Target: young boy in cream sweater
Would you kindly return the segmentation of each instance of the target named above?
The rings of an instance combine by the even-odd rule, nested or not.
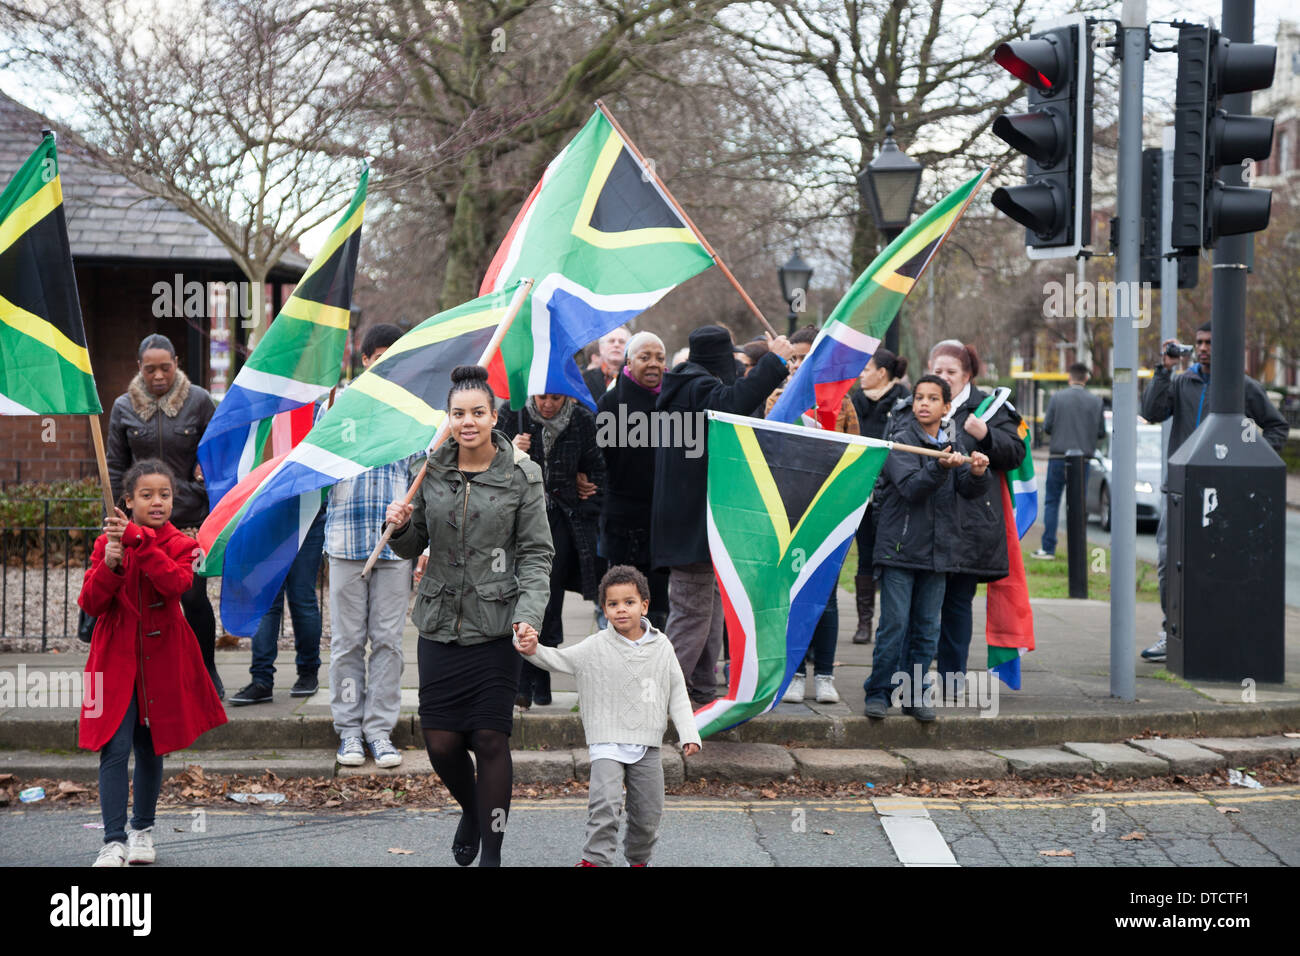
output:
[[[647,866],[657,836],[664,803],[664,780],[660,748],[670,715],[687,757],[699,751],[700,741],[685,682],[671,643],[647,618],[650,592],[646,577],[634,567],[616,564],[600,580],[599,602],[610,624],[570,649],[539,646],[535,636],[516,638],[516,647],[537,666],[552,672],[573,674],[577,680],[583,724],[590,755],[589,811],[586,843],[579,866],[613,866],[623,791],[626,785],[628,824],[623,853],[632,866]]]

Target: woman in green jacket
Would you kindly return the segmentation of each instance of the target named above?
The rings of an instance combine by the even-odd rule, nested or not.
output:
[[[452,852],[459,865],[469,865],[481,849],[480,866],[498,866],[513,777],[509,743],[521,661],[513,646],[512,636],[538,633],[549,595],[553,548],[547,519],[541,469],[493,429],[498,419],[485,368],[463,365],[452,371],[448,407],[450,438],[428,456],[428,471],[412,504],[391,503],[386,518],[395,529],[390,544],[397,554],[412,558],[430,545],[430,557],[418,587],[411,619],[418,629],[419,712],[431,765],[463,810]],[[474,751],[478,776],[468,754]]]

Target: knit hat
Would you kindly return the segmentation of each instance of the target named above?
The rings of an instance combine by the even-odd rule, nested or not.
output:
[[[704,326],[692,332],[689,337],[689,352],[688,361],[700,365],[727,385],[733,384],[736,379],[736,362],[733,352],[733,346],[730,335],[726,330],[716,326]]]

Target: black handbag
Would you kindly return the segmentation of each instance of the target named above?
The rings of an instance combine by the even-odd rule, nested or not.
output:
[[[79,609],[79,618],[77,632],[77,636],[80,641],[84,643],[90,643],[92,640],[93,632],[98,618],[90,616],[84,609]]]

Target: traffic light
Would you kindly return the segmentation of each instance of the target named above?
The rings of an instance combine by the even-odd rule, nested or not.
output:
[[[1143,149],[1141,192],[1142,225],[1139,266],[1139,281],[1155,289],[1162,288],[1163,238],[1162,194],[1163,176],[1163,151],[1160,147]],[[1197,285],[1199,250],[1189,250],[1178,254],[1177,289],[1193,288]]]
[[[993,133],[1027,157],[1026,184],[996,189],[992,195],[993,206],[1026,227],[1027,254],[1033,259],[1076,256],[1091,240],[1092,71],[1088,24],[1080,14],[1069,18],[1035,25],[1029,39],[999,44],[994,53],[995,61],[1029,86],[1028,113],[997,116],[992,126]]]
[[[1181,249],[1211,248],[1218,237],[1260,231],[1269,225],[1271,190],[1225,185],[1220,179],[1222,167],[1265,158],[1271,153],[1274,122],[1272,118],[1229,114],[1220,107],[1223,96],[1267,88],[1272,84],[1277,50],[1273,45],[1231,42],[1210,26],[1184,26],[1179,30],[1177,83],[1175,98],[1175,129],[1173,247]]]

